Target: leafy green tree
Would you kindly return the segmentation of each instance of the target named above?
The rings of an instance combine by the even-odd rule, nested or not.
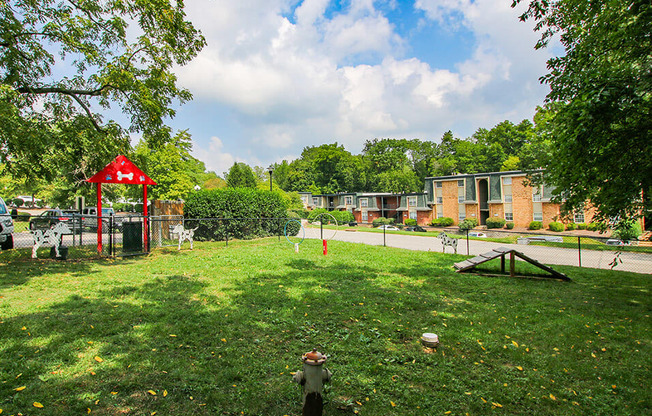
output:
[[[545,48],[553,36],[558,35],[566,53],[547,62],[550,72],[540,79],[551,86],[547,101],[557,104],[550,138],[555,154],[547,159],[545,181],[557,185],[557,199],[565,198],[564,206],[567,212],[581,208],[588,199],[598,210],[597,218],[603,221],[619,217],[622,221],[637,217],[652,208],[652,201],[649,197],[652,187],[652,81],[652,6],[649,0],[559,0],[554,2],[532,0],[520,20],[534,20],[542,35],[535,48]],[[522,1],[514,0],[513,6]]]
[[[150,148],[147,142],[143,140],[137,145],[135,159],[137,165],[158,184],[148,188],[148,196],[152,199],[174,200],[186,199],[189,194],[197,185],[201,186],[204,182],[205,168],[204,163],[191,156],[192,144],[191,136],[185,130],[179,132],[164,145],[156,148]],[[132,186],[127,188],[132,197],[139,198],[142,190]]]
[[[225,174],[226,182],[229,188],[236,188],[240,187],[251,188],[256,188],[257,182],[254,173],[251,168],[247,164],[240,162],[235,162],[233,166],[230,168],[229,172]]]
[[[64,178],[70,189],[101,168],[118,154],[130,151],[128,132],[141,132],[151,146],[166,142],[170,135],[170,129],[164,125],[165,118],[175,116],[174,101],[184,102],[192,98],[188,91],[177,86],[173,68],[186,63],[196,55],[205,43],[203,37],[185,18],[183,1],[105,0],[101,1],[73,0],[5,0],[0,3],[0,160],[13,176],[31,181],[40,178],[47,181]],[[122,124],[102,118],[102,112],[112,106],[119,108],[129,121]]]

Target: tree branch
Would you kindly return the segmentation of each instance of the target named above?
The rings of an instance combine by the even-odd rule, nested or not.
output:
[[[80,90],[70,89],[59,87],[40,87],[36,88],[30,87],[20,87],[16,89],[17,92],[25,94],[43,94],[56,93],[69,95],[74,96],[78,95],[93,96],[98,96],[106,89],[115,87],[111,85],[107,84],[99,88],[94,90]]]

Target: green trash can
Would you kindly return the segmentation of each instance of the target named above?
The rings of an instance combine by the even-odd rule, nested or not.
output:
[[[123,252],[143,252],[142,226],[142,222],[125,222],[122,224],[123,240]]]

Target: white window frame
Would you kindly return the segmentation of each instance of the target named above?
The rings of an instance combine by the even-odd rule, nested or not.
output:
[[[513,221],[513,213],[511,212],[506,212],[504,215],[506,221]]]
[[[504,202],[509,203],[513,202],[513,198],[511,194],[507,195],[505,195],[504,198]]]
[[[409,218],[412,219],[416,220],[418,219],[417,212],[417,211],[412,210],[414,211],[409,211]]]
[[[585,216],[584,212],[580,212],[582,213],[575,213],[573,217],[574,222],[577,223],[584,223],[585,221]],[[578,219],[582,218],[581,219],[581,220]]]
[[[465,186],[465,182],[462,178],[462,180],[458,180],[458,187],[463,187]]]
[[[533,215],[533,220],[536,221],[543,221],[543,213],[541,212],[534,212]]]
[[[503,184],[506,185],[512,185],[512,178],[510,177],[503,177]]]
[[[535,202],[541,202],[542,192],[541,186],[536,188],[533,188],[532,201]]]
[[[369,206],[368,203],[368,198],[360,198],[359,200],[361,209],[362,208],[365,208]]]
[[[463,196],[459,196],[458,194],[458,203],[464,203],[465,199],[465,197]]]
[[[461,212],[458,214],[458,218],[460,222],[465,220],[466,218],[466,214],[465,212]]]
[[[439,204],[443,204],[443,197],[436,197],[436,203]]]
[[[407,203],[408,207],[416,207],[417,205],[417,197],[415,196],[408,196],[407,199]]]
[[[361,220],[365,222],[368,222],[368,212],[366,211],[362,211],[361,214]]]
[[[313,197],[312,200],[312,202],[314,206],[318,206],[320,205],[319,200],[321,198],[315,197]]]
[[[352,205],[353,200],[352,196],[345,196],[345,205]]]
[[[438,188],[442,188],[443,186],[442,182],[435,182],[435,187]]]

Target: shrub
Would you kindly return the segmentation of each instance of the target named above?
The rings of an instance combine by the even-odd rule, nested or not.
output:
[[[506,222],[505,227],[506,225],[506,228],[511,230],[512,229],[514,228],[514,222]]]
[[[325,215],[322,216],[321,214],[329,212],[324,208],[316,208],[310,212],[307,219],[311,222],[312,222],[316,221],[318,217],[326,224],[330,222],[330,217]]]
[[[504,219],[500,218],[487,218],[486,223],[486,225],[488,229],[495,228],[503,228],[505,224],[506,223]]]
[[[16,217],[14,221],[17,222],[29,222],[31,216],[29,213],[23,212],[18,212]]]
[[[624,241],[636,240],[640,236],[642,232],[640,224],[636,222],[632,221],[629,221],[618,224],[612,233],[612,237]]]
[[[478,223],[477,219],[473,218],[468,218],[460,222],[458,226],[460,231],[464,231],[469,230],[475,228],[478,224]]]
[[[247,239],[272,235],[282,235],[284,226],[287,222],[287,202],[277,193],[250,188],[228,188],[224,189],[202,190],[189,194],[184,206],[184,218],[191,219],[189,227],[198,228],[195,233],[195,238],[200,241],[211,240],[223,240],[227,238]]]
[[[354,216],[351,212],[345,211],[333,211],[329,213],[336,219],[336,220],[339,225],[346,224],[355,220]]]
[[[542,222],[540,221],[533,221],[529,224],[528,229],[533,230],[540,230],[542,227]]]
[[[577,229],[577,224],[573,223],[569,223],[567,224],[566,225],[566,230],[571,231]]]
[[[564,224],[560,222],[550,222],[548,228],[552,231],[559,232],[564,231]]]
[[[404,224],[407,226],[413,226],[417,225],[417,221],[416,219],[408,218],[406,220],[405,218]]]
[[[16,207],[20,207],[24,205],[24,200],[20,198],[15,198],[13,199],[13,203]]]
[[[288,211],[291,212],[292,212],[298,215],[300,219],[301,218],[304,219],[308,219],[310,213],[311,212],[305,209],[292,209]]]
[[[300,215],[295,212],[288,210],[287,215],[288,220],[284,223],[284,230],[285,235],[290,236],[296,236],[301,229],[300,221],[301,219]],[[295,221],[289,221],[291,220],[297,220]]]
[[[593,222],[586,225],[586,230],[589,231],[597,231],[599,227],[599,224],[597,223],[593,223]]]
[[[587,224],[583,223],[577,223],[576,226],[577,229],[580,230],[586,230],[587,228]]]
[[[431,223],[432,226],[439,227],[445,227],[450,226],[454,224],[454,220],[452,218],[448,217],[439,217],[441,218],[434,219]]]

